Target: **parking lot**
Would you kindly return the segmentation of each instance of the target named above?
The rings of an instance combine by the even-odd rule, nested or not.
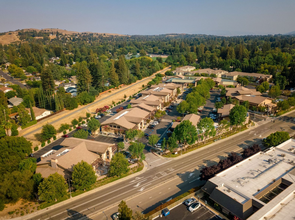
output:
[[[157,218],[160,220],[160,219],[171,220],[212,220],[218,219],[221,220],[217,216],[204,206],[202,205],[200,208],[193,212],[188,211],[188,209],[186,205],[182,204],[171,210],[169,215],[165,217]]]

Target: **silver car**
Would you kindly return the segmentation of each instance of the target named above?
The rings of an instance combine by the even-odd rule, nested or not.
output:
[[[194,198],[188,198],[190,199],[186,199],[184,202],[185,205],[188,206],[189,206],[197,200]]]
[[[201,204],[198,202],[196,202],[192,204],[191,205],[188,209],[190,212],[194,212],[195,211],[201,207]]]

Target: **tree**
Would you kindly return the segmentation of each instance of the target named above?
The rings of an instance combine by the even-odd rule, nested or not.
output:
[[[245,77],[242,77],[238,76],[237,81],[238,82],[243,86],[247,86],[249,84],[249,80]]]
[[[82,161],[76,164],[73,169],[72,177],[73,185],[75,189],[82,190],[89,189],[96,181],[96,176],[92,166],[86,162],[82,160]]]
[[[167,142],[165,137],[164,137],[162,142],[161,145],[161,149],[164,151],[167,147]]]
[[[120,84],[118,74],[117,75],[116,70],[114,64],[114,62],[112,59],[112,62],[110,70],[110,75],[109,73],[111,85],[115,86],[116,87]]]
[[[44,67],[42,70],[41,75],[42,87],[45,92],[49,92],[52,93],[54,91],[55,87],[54,81],[51,71],[52,70],[48,67]]]
[[[128,84],[128,70],[125,59],[123,55],[122,54],[119,58],[118,64],[118,68],[117,70],[119,78],[121,84]]]
[[[119,152],[125,148],[124,142],[120,142],[117,144],[119,151]]]
[[[265,91],[269,90],[269,83],[266,81],[265,81],[261,83],[261,86],[263,86],[264,90]]]
[[[170,137],[169,137],[167,142],[168,144],[168,150],[172,153],[174,150],[175,149],[178,147],[177,141],[174,131]]]
[[[53,125],[47,124],[42,127],[41,136],[42,141],[45,141],[51,138],[56,135],[57,131],[56,133],[56,130]]]
[[[78,122],[79,123],[77,119],[73,119],[71,122],[71,123],[74,128],[77,124],[78,126]]]
[[[223,107],[225,105],[221,102],[216,102],[215,104],[215,108],[218,109]]]
[[[233,107],[230,111],[230,112],[229,116],[231,125],[242,125],[245,121],[247,117],[247,110],[244,106],[240,105],[237,105]]]
[[[96,131],[100,126],[100,122],[96,119],[95,118],[91,118],[88,123],[88,125],[87,123],[89,129],[92,133]]]
[[[199,134],[204,133],[205,137],[207,137],[212,131],[213,130],[215,129],[214,125],[214,121],[210,118],[206,117],[206,118],[201,119],[199,123],[197,125],[198,131],[199,129]]]
[[[11,128],[11,136],[17,136],[19,133],[17,129],[19,127],[15,124],[13,124]]]
[[[118,208],[119,216],[119,220],[131,220],[132,218],[132,210],[127,206],[126,202],[122,200],[119,205]]]
[[[136,136],[138,132],[136,129],[130,129],[125,132],[125,137],[128,139],[134,139]]]
[[[72,135],[74,136],[72,137],[83,139],[87,139],[89,134],[88,131],[81,129],[80,129]]]
[[[278,132],[280,131],[273,133],[268,136],[268,137],[263,140],[263,142],[264,146],[269,147],[276,146],[280,144],[289,139],[290,139],[290,137],[288,133],[286,132]]]
[[[140,56],[146,56],[146,53],[144,49],[141,49],[140,52]]]
[[[272,86],[270,90],[269,91],[268,95],[273,98],[274,98],[278,97],[281,93],[280,88],[277,84],[276,86]]]
[[[78,103],[82,105],[85,105],[91,103],[95,100],[95,97],[89,94],[89,92],[84,91],[80,93],[77,97]]]
[[[159,140],[159,139],[158,135],[154,134],[150,136],[149,137],[149,142],[148,143],[152,146],[154,147],[155,145]]]
[[[19,170],[21,171],[28,170],[32,172],[32,174],[35,173],[37,165],[37,161],[36,158],[30,158],[22,160],[19,164]]]
[[[187,111],[188,111],[189,107],[189,105],[186,101],[182,101],[177,107],[177,111],[178,113],[183,114]]]
[[[289,105],[294,106],[295,106],[295,98],[293,97],[289,97],[288,100]]]
[[[22,104],[21,103],[18,107],[19,121],[22,126],[25,126],[30,120],[31,122],[31,116],[30,116],[28,111],[26,110],[24,105]]]
[[[196,129],[196,127],[192,125],[192,123],[188,120],[184,120],[179,125],[178,124],[174,130],[175,135],[177,139],[180,143],[187,144],[191,144],[195,143],[197,134]]]
[[[128,161],[122,153],[117,153],[112,157],[109,170],[109,175],[112,176],[120,176],[127,173],[129,170],[129,165]]]
[[[62,132],[69,129],[70,127],[70,125],[65,123],[66,124],[61,124],[60,129],[59,127],[58,132]]]
[[[30,103],[30,109],[31,119],[32,121],[36,120],[35,115],[35,114],[32,107],[31,102]]]
[[[137,211],[136,211],[133,216],[132,219],[133,220],[150,220],[150,217],[145,217],[145,215]]]
[[[248,110],[250,105],[249,102],[250,101],[244,101],[241,105],[245,107],[246,109],[247,110]]]
[[[290,106],[288,100],[286,100],[278,102],[277,106],[282,110],[286,110],[290,108]]]
[[[8,91],[10,92],[6,92],[5,95],[7,98],[8,99],[12,98],[18,95],[16,93],[15,91]]]
[[[132,156],[132,157],[136,158],[140,158],[144,160],[145,158],[145,156],[143,152],[145,145],[143,143],[139,142],[132,142],[128,149],[130,152]]]
[[[87,67],[87,63],[84,61],[80,63],[76,63],[74,69],[76,69],[77,81],[78,79],[77,87],[78,93],[83,93],[81,92],[85,91],[89,92],[89,89],[91,85],[92,79],[92,77],[88,68]]]
[[[65,181],[64,177],[57,173],[53,173],[55,174],[51,174],[48,178],[44,178],[44,179],[40,184],[38,188],[38,191],[39,199],[44,201],[49,202],[57,201],[62,198],[67,194],[67,185]]]

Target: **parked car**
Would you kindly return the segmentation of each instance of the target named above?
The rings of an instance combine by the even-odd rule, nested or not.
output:
[[[35,155],[31,153],[29,156],[29,157],[33,157]]]
[[[119,212],[115,212],[117,213],[112,214],[111,218],[114,220],[120,219],[119,218]]]
[[[194,198],[188,198],[190,199],[186,199],[184,202],[184,203],[186,206],[190,206],[192,203],[196,202],[196,199]]]
[[[156,125],[160,124],[159,123],[158,121],[155,121],[151,124]]]
[[[77,130],[82,129],[82,128],[83,127],[80,126],[76,127]]]
[[[145,133],[144,136],[148,137],[151,136],[147,133]]]
[[[149,129],[153,129],[155,126],[156,125],[152,125],[152,124],[148,126]]]
[[[96,115],[95,118],[96,119],[100,119],[102,117],[100,115]]]
[[[124,151],[123,153],[127,159],[130,158],[131,158],[131,154],[127,151]]]
[[[198,202],[194,202],[196,203],[191,204],[188,209],[190,212],[194,212],[195,211],[201,207],[201,204]]]
[[[66,135],[61,136],[64,138],[68,138],[70,136]]]
[[[170,210],[167,208],[166,208],[162,210],[162,215],[164,216],[168,216],[170,214]]]
[[[157,148],[161,148],[161,143],[159,141],[156,145],[155,143],[155,147]]]

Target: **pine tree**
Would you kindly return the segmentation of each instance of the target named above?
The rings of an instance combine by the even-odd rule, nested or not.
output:
[[[116,87],[119,85],[119,81],[118,74],[117,75],[116,70],[114,65],[114,61],[112,61],[112,64],[110,70],[110,80],[112,85]]]
[[[138,60],[135,65],[135,75],[139,78],[137,79],[142,79],[142,77],[140,69],[140,63],[139,65]]]
[[[31,102],[30,103],[30,107],[31,119],[32,121],[36,120],[35,115],[35,114],[32,107]]]
[[[49,92],[53,92],[55,88],[54,80],[51,72],[50,68],[46,67],[48,68],[44,67],[41,73],[41,75],[42,87],[44,91]]]
[[[128,69],[126,64],[125,59],[123,55],[122,54],[119,58],[118,65],[118,71],[117,69],[119,78],[121,84],[128,84]]]
[[[118,208],[119,215],[119,219],[126,220],[131,220],[132,216],[132,210],[127,206],[126,202],[122,200],[119,205]]]
[[[66,54],[62,53],[60,63],[61,66],[65,66],[67,64],[67,60],[65,55]]]
[[[77,85],[78,89],[79,94],[80,93],[84,91],[90,92],[89,91],[89,89],[91,85],[92,79],[92,77],[88,68],[87,69],[87,64],[84,60],[82,63],[77,63],[76,66],[77,71],[76,73],[78,81]]]

